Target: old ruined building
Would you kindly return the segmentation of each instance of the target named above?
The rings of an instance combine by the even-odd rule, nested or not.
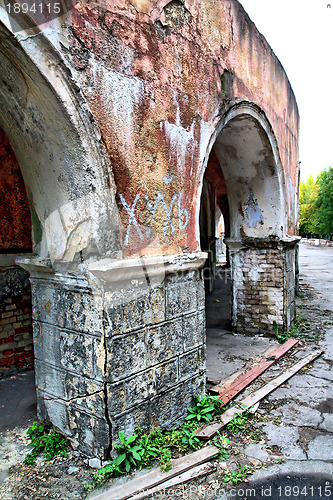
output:
[[[0,243],[1,373],[9,373],[11,368],[35,367],[39,419],[51,422],[86,456],[106,457],[121,429],[129,436],[137,425],[147,430],[153,426],[172,427],[183,421],[194,396],[205,392],[205,275],[210,290],[216,257],[214,243],[216,206],[224,216],[232,290],[230,315],[233,331],[258,333],[272,329],[273,322],[285,330],[294,318],[298,161],[298,110],[289,81],[279,60],[237,0],[98,0],[78,3],[65,15],[51,19],[47,24],[29,27],[29,16],[20,12],[9,18],[2,3],[0,23],[0,154],[1,158]]]

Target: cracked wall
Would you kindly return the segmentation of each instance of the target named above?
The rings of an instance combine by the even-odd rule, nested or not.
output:
[[[39,416],[50,421],[72,440],[75,447],[88,456],[106,456],[120,428],[132,433],[135,424],[149,429],[152,425],[171,426],[183,419],[194,395],[204,392],[205,368],[204,301],[201,270],[206,257],[200,252],[199,216],[201,187],[209,154],[216,141],[216,154],[223,168],[228,163],[230,176],[225,176],[227,191],[232,192],[230,186],[241,179],[246,187],[231,200],[230,233],[244,245],[247,237],[283,240],[296,232],[296,185],[298,177],[298,108],[284,69],[237,1],[121,0],[76,5],[65,19],[53,19],[39,31],[12,33],[8,19],[0,17],[0,65],[4,88],[0,96],[0,122],[16,154],[33,209],[33,257],[16,260],[30,274],[33,292],[34,330]],[[233,163],[234,143],[227,132],[235,132],[244,117],[257,132],[250,172],[239,172],[247,162]],[[293,303],[292,251],[289,265],[277,287]],[[277,170],[271,175],[271,157],[260,155],[260,147],[268,137]],[[280,321],[288,323],[288,311],[284,308]],[[268,210],[273,191],[274,210]],[[235,117],[233,131],[227,124]],[[234,307],[235,323],[240,311]],[[255,273],[247,279],[256,281]]]

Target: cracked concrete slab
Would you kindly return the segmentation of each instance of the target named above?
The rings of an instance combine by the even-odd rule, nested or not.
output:
[[[265,449],[265,445],[256,443],[252,443],[252,444],[247,445],[244,450],[244,452],[249,458],[264,462],[268,460],[271,456]]]
[[[318,459],[333,462],[333,452],[332,454],[333,446],[333,436],[327,435],[323,435],[317,436],[314,440],[309,443],[307,455],[309,460],[316,460]]]
[[[297,443],[298,443],[300,437],[298,428],[296,427],[282,425],[278,426],[272,423],[268,423],[263,426],[263,430],[267,435],[267,441],[270,446],[275,445],[280,447],[282,453],[284,458],[291,460],[303,460],[307,458],[305,453]]]
[[[330,393],[331,393],[330,382],[321,380],[308,374],[302,375],[294,375],[285,385],[278,388],[269,396],[269,400],[284,399],[289,400],[292,394],[293,399],[303,403],[311,404],[320,402],[326,400]]]
[[[283,423],[300,426],[304,426],[317,427],[322,421],[322,416],[320,412],[308,406],[301,405],[292,401],[287,403],[282,407],[283,417]]]
[[[323,421],[319,424],[319,428],[326,431],[331,432],[333,433],[333,414],[323,414]]]

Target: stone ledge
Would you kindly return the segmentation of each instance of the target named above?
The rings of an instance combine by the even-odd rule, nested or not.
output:
[[[269,249],[273,249],[293,247],[300,242],[301,238],[297,236],[287,236],[283,238],[276,237],[266,238],[261,238],[245,237],[241,239],[226,238],[224,241],[230,251],[237,251],[248,248]]]
[[[105,259],[89,265],[89,271],[95,276],[103,281],[107,282],[122,281],[130,279],[145,278],[149,278],[153,276],[163,276],[167,274],[183,272],[201,268],[204,264],[207,258],[207,252],[193,252],[188,253],[172,255],[144,256],[119,260],[109,259]]]

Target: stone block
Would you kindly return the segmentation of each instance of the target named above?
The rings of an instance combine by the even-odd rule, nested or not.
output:
[[[44,361],[53,366],[74,372],[80,375],[89,377],[98,380],[103,380],[104,359],[101,355],[104,351],[102,344],[102,339],[88,335],[72,332],[42,323],[34,322],[34,338],[35,354],[36,360]]]
[[[156,393],[167,390],[172,386],[176,384],[178,379],[178,359],[164,363],[159,366],[154,368],[153,374],[155,381],[155,389]]]
[[[35,320],[41,321],[61,327],[65,327],[72,330],[98,335],[102,333],[102,326],[103,322],[101,297],[91,294],[89,290],[70,290],[57,283],[52,286],[43,283],[37,280],[33,280],[33,316]]]
[[[192,351],[181,356],[179,360],[179,375],[180,379],[185,379],[195,375],[199,372],[199,353],[198,348]]]
[[[122,333],[123,319],[122,301],[122,297],[119,291],[114,291],[110,292],[106,292],[104,298],[103,313],[104,321],[105,335],[108,337]]]
[[[182,353],[183,351],[183,342],[182,321],[181,317],[158,327],[149,327],[147,330],[147,362],[148,366],[153,366]]]
[[[148,294],[138,299],[127,303],[123,307],[123,320],[122,331],[125,332],[131,331],[142,328],[145,326],[144,314],[149,307],[148,301],[150,300]]]
[[[165,321],[165,302],[164,291],[163,287],[158,287],[150,290],[148,303],[145,312],[144,310],[143,318],[146,325],[154,325]]]
[[[104,414],[104,395],[103,391],[104,385],[101,381],[97,382],[90,379],[79,376],[64,370],[59,369],[50,365],[46,365],[42,362],[36,360],[35,364],[36,382],[38,390],[48,394],[53,399],[58,399],[64,402],[73,402],[78,407],[85,411],[89,411],[98,415]]]
[[[188,313],[197,309],[197,282],[187,282],[186,284],[182,283],[175,285],[169,286],[166,291],[166,318],[169,319],[179,316],[183,314]]]
[[[123,382],[115,384],[107,384],[108,406],[110,414],[115,415],[127,410],[145,400],[152,397],[156,394],[154,374],[152,370],[148,370],[138,374],[134,377],[127,379]]]
[[[184,352],[188,351],[204,343],[205,329],[205,322],[204,313],[199,314],[195,313],[196,314],[188,315],[183,317],[183,330],[184,348]]]
[[[103,460],[107,458],[107,452],[111,443],[111,439],[109,426],[104,415],[94,415],[90,413],[84,412],[77,408],[73,405],[69,405],[68,410],[69,426],[71,430],[72,434],[70,438],[74,449],[79,449],[80,454],[90,457],[98,457]]]
[[[106,371],[107,377],[110,382],[121,380],[143,370],[148,367],[146,336],[146,331],[143,329],[131,334],[115,337],[111,339],[106,339],[107,353],[107,358]]]

